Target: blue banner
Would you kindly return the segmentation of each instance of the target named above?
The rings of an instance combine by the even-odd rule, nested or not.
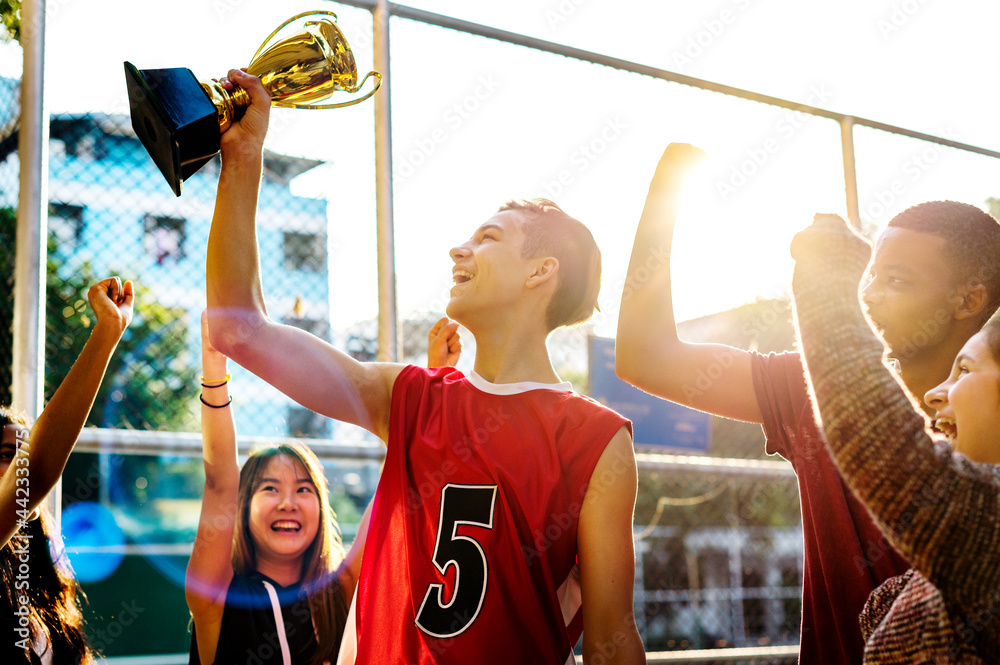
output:
[[[709,443],[709,415],[648,394],[618,378],[615,373],[614,339],[590,337],[590,397],[633,421],[634,442],[637,447],[665,447],[681,449],[688,452],[707,452]]]

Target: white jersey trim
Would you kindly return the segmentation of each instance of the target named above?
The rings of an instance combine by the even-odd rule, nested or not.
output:
[[[357,621],[356,614],[357,588],[360,586],[360,582],[356,587],[351,603],[348,616],[346,622],[337,660],[337,665],[352,665],[356,662],[357,654]]]
[[[575,574],[575,566],[561,586],[557,589],[557,595],[559,600],[565,625],[567,628],[582,608],[582,590]],[[565,665],[574,665],[576,661],[572,646]]]
[[[572,384],[567,381],[556,383],[524,382],[501,384],[490,383],[475,372],[471,371],[467,378],[474,387],[484,392],[496,395],[511,395],[524,393],[530,391],[543,389],[564,392],[573,392]]]

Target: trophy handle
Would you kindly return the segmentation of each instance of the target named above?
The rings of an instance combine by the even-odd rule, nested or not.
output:
[[[326,109],[341,108],[353,105],[365,100],[373,96],[381,86],[382,78],[380,73],[371,70],[357,85],[352,88],[344,88],[345,92],[353,93],[357,92],[370,77],[374,76],[377,80],[372,90],[360,97],[350,101],[331,104],[305,104],[276,102],[272,102],[272,106],[282,108],[315,109]]]
[[[274,36],[284,28],[293,22],[301,18],[316,15],[331,15],[336,23],[337,16],[334,12],[327,10],[311,10],[294,15],[286,20],[277,27],[264,41],[250,60],[251,64],[264,49]]]

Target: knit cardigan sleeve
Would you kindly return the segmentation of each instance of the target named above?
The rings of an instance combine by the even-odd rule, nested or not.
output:
[[[815,223],[794,239],[793,254],[797,260],[793,281],[797,328],[812,394],[831,454],[848,486],[867,507],[892,545],[950,600],[966,606],[980,606],[1000,585],[1000,485],[995,465],[977,464],[952,451],[947,443],[930,438],[925,417],[882,360],[885,349],[862,312],[857,287],[868,261],[870,247],[838,218]]]

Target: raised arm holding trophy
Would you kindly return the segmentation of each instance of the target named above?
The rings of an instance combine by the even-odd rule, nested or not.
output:
[[[250,106],[250,99],[245,90],[238,87],[228,90],[214,81],[198,81],[188,68],[139,70],[129,62],[124,62],[133,128],[176,195],[181,195],[181,183],[203,166],[219,151],[221,134]],[[273,106],[289,108],[325,109],[349,106],[371,97],[381,85],[381,74],[371,71],[359,82],[355,60],[343,34],[335,23],[336,16],[332,11],[314,10],[295,15],[284,22],[267,37],[250,62],[247,71],[260,79],[270,95]],[[372,75],[377,79],[374,88],[360,97],[340,103],[321,103],[338,91],[356,93]],[[296,20],[314,16],[319,18],[305,22],[301,30],[265,48],[278,32]]]

